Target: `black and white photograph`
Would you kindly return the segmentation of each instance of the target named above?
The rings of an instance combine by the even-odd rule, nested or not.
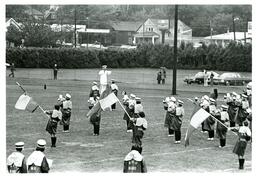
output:
[[[50,1],[38,3],[21,2],[4,4],[5,15],[1,18],[5,19],[4,48],[1,48],[3,69],[3,102],[5,117],[2,123],[5,133],[2,147],[5,163],[1,164],[6,177],[16,173],[33,173],[52,173],[56,174],[65,173],[120,173],[147,173],[202,173],[241,174],[245,176],[253,172],[252,147],[253,143],[252,121],[253,51],[253,4],[248,1],[226,4],[207,3],[199,4],[165,1],[161,4],[148,2],[138,3],[112,3],[107,1],[98,4],[91,1],[72,2]]]

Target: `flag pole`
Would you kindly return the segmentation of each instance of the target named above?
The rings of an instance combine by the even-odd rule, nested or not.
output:
[[[25,94],[27,93],[25,89],[17,82],[16,83],[22,90]]]
[[[228,127],[215,117],[211,114],[209,113],[211,117],[212,117],[216,120],[223,126],[228,129]],[[237,135],[236,133],[232,131],[233,133]]]
[[[130,119],[131,121],[131,117],[130,116],[122,104],[118,98],[118,101],[122,108]]]

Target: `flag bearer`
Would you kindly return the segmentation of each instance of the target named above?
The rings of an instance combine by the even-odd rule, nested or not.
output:
[[[126,173],[146,173],[147,171],[145,162],[142,155],[141,156],[140,148],[133,146],[131,150],[126,156],[124,160],[124,165],[123,172]]]
[[[214,138],[214,127],[215,121],[213,117],[211,116],[210,116],[205,120],[203,121],[204,125],[203,125],[205,130],[208,131],[208,136],[209,136],[207,140],[208,140],[212,141]],[[214,99],[212,98],[208,99],[210,100],[209,109],[209,113],[214,116],[215,116],[216,110],[217,110],[216,108],[216,104]]]
[[[62,119],[62,112],[60,111],[60,107],[59,105],[55,105],[54,108],[54,110],[50,111],[46,111],[44,112],[50,116],[50,118],[48,122],[46,127],[46,131],[51,135],[51,145],[52,143],[51,147],[56,147],[56,143],[57,139],[56,135],[58,122]]]
[[[112,84],[110,86],[113,93],[117,96],[118,94],[118,87],[115,83],[115,80],[113,79],[111,79]],[[116,103],[115,103],[111,106],[112,110],[115,109],[116,109]]]
[[[184,102],[180,100],[178,100],[178,104],[176,108],[175,115],[171,124],[171,128],[174,132],[175,136],[175,144],[180,144],[181,136],[181,131],[182,119],[184,115],[184,111],[183,104]]]
[[[125,112],[124,115],[123,119],[126,120],[127,124],[127,132],[132,132],[133,124],[134,123],[130,120],[129,116],[132,118],[133,118],[134,114],[134,107],[136,102],[135,98],[137,97],[134,94],[130,94],[130,97],[127,103],[128,103],[127,107],[126,108],[127,113],[130,115],[128,116]]]
[[[234,153],[238,155],[239,165],[239,169],[244,169],[244,161],[245,163],[244,154],[246,149],[247,143],[251,138],[251,131],[248,126],[248,122],[246,121],[244,121],[242,127],[241,125],[238,129],[234,129],[234,130],[238,130],[238,139],[233,150],[233,154]]]
[[[221,110],[217,112],[215,116],[220,122],[217,121],[216,133],[219,138],[220,142],[219,148],[223,148],[226,144],[226,138],[227,128],[225,126],[229,126],[228,125],[229,120],[229,116],[227,112],[228,108],[228,106],[222,105],[221,108]],[[224,126],[222,124],[226,125]]]
[[[202,95],[200,106],[205,110],[208,112],[209,112],[209,107],[210,103],[209,102],[210,98],[206,95],[204,95],[203,97]],[[203,125],[201,125],[202,127],[202,131],[200,132],[204,133],[208,131],[206,129],[205,131],[204,122],[200,123]]]
[[[165,125],[168,129],[168,134],[169,138],[170,136],[174,136],[174,131],[171,127],[172,122],[175,117],[176,113],[176,99],[177,98],[171,97],[169,102],[167,104],[167,110],[165,122]]]
[[[28,157],[27,162],[28,169],[28,173],[48,173],[50,169],[49,164],[46,157],[44,153],[45,149],[46,141],[42,139],[39,139],[37,142],[37,146],[35,151]]]
[[[24,154],[22,154],[22,150],[24,149],[24,142],[16,142],[15,145],[16,151],[12,153],[12,154],[8,156],[7,161],[7,168],[9,173],[27,173],[27,168]]]
[[[67,93],[65,96],[65,99],[67,100],[63,101],[62,113],[63,117],[62,115],[63,132],[69,132],[69,128],[71,115],[72,106],[71,95]]]

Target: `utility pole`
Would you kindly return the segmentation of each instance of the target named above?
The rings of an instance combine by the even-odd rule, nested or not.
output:
[[[176,83],[177,73],[176,75],[177,71],[176,67],[177,65],[177,33],[178,17],[178,5],[175,5],[175,12],[174,27],[174,56],[173,71],[173,82],[172,95],[176,95]]]
[[[86,26],[87,32],[87,50],[88,50],[89,36],[88,27],[89,29],[89,17],[87,17],[87,28]]]
[[[212,40],[212,34],[213,30],[211,20],[210,21],[210,30],[211,42]]]
[[[233,25],[233,29],[234,37],[234,41],[236,41],[236,36],[235,31],[236,33],[235,26],[235,20],[234,15],[232,15]]]
[[[76,38],[76,26],[77,16],[76,12],[76,8],[75,6],[74,19],[75,17],[75,22],[74,35],[75,49],[76,47],[76,43],[77,45]]]

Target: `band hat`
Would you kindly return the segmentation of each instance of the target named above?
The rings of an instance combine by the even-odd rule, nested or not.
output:
[[[46,142],[44,139],[39,139],[37,142],[37,147],[41,148],[45,148]]]
[[[142,99],[138,97],[135,97],[136,102],[137,101],[140,101]]]
[[[95,81],[92,82],[94,83],[92,84],[97,85],[97,82]]]
[[[215,99],[211,98],[210,97],[210,102],[215,102]]]
[[[209,96],[205,95],[204,94],[203,98],[208,101],[210,100]]]
[[[102,68],[105,69],[107,68],[107,65],[102,65]]]
[[[131,99],[132,98],[136,98],[137,97],[133,94],[130,94]]]
[[[67,98],[71,99],[71,95],[68,93],[64,96]]]
[[[63,95],[61,93],[58,98],[58,102],[59,101],[63,99]]]
[[[232,95],[237,96],[239,95],[235,92],[232,92]]]
[[[171,101],[176,102],[176,98],[175,97],[171,97],[170,100]]]
[[[180,100],[178,100],[179,105],[180,104],[184,104],[184,102]]]
[[[198,97],[193,98],[196,100],[198,100]]]
[[[227,110],[228,108],[229,107],[225,105],[221,105],[221,107],[223,110]]]
[[[244,94],[240,95],[245,98],[249,97],[248,96]]]
[[[111,79],[112,83],[113,82],[117,81],[115,79]]]
[[[18,150],[18,148],[24,148],[24,142],[17,142],[16,144],[15,142],[15,146]]]

